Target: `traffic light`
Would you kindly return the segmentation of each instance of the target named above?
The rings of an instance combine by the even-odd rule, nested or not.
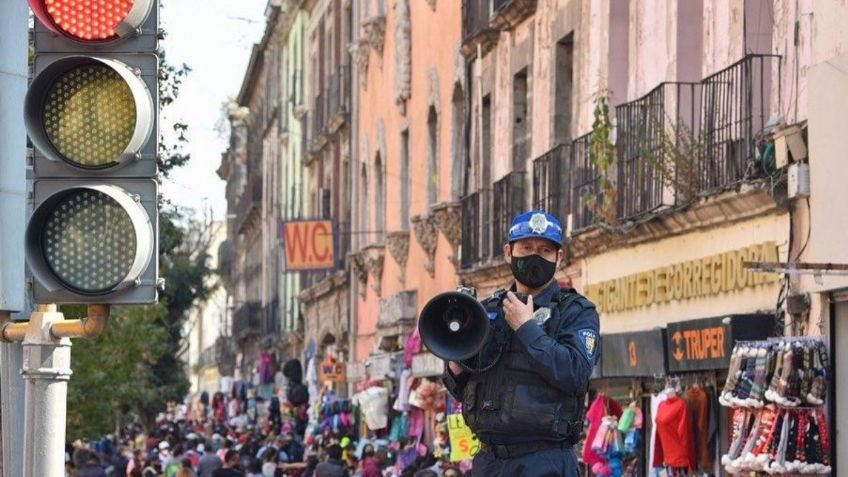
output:
[[[27,260],[33,277],[33,294],[37,303],[145,304],[157,301],[158,254],[157,165],[158,137],[158,0],[29,0],[35,18],[33,76],[25,101],[25,125],[34,148],[33,163],[33,209],[25,235]]]

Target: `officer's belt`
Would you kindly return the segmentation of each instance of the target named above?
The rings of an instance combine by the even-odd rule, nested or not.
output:
[[[567,446],[572,446],[569,440],[563,440],[561,441],[541,441],[517,444],[500,445],[496,444],[489,444],[483,443],[483,450],[492,453],[496,458],[501,459],[512,458],[528,454],[535,452],[557,448],[563,448]]]

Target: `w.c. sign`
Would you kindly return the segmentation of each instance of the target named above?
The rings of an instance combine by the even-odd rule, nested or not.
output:
[[[285,248],[286,262],[285,267],[286,271],[321,270],[334,268],[335,261],[334,252],[333,229],[332,222],[328,220],[315,220],[313,221],[293,221],[283,223],[283,232]]]

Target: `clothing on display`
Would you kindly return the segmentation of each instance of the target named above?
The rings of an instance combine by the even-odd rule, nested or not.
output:
[[[754,409],[739,408],[734,409],[732,438],[728,453],[722,457],[722,464],[729,473],[756,472],[765,472],[769,474],[827,474],[831,473],[830,461],[831,443],[826,416],[821,408],[809,409],[786,409],[770,404],[762,408]]]
[[[744,407],[757,408],[771,402],[783,407],[814,406],[822,406],[827,390],[827,353],[823,342],[819,339],[787,337],[765,341],[737,343],[733,350],[728,378],[720,399],[721,404],[728,407]]]
[[[715,375],[711,373],[706,374],[689,374],[667,378],[667,387],[660,392],[652,395],[651,406],[653,425],[650,438],[649,457],[653,475],[701,476],[715,474],[715,458],[718,451],[719,425],[719,407],[716,397]],[[681,386],[681,380],[685,382],[687,386]]]
[[[603,463],[605,459],[598,455],[592,448],[592,444],[602,424],[604,416],[613,416],[617,418],[621,416],[623,410],[618,402],[600,393],[590,406],[586,414],[586,418],[588,426],[582,459],[585,464],[591,467],[598,463]]]
[[[828,421],[822,408],[827,391],[828,361],[824,342],[818,338],[784,337],[765,341],[737,343],[732,354],[730,376],[720,399],[723,406],[734,407],[731,443],[721,462],[729,473],[763,472],[770,474],[827,474],[831,472],[830,459],[832,449]]]
[[[657,445],[656,452],[662,455],[663,466],[675,468],[695,469],[695,453],[694,438],[689,408],[686,402],[676,394],[672,394],[659,405],[656,418]]]

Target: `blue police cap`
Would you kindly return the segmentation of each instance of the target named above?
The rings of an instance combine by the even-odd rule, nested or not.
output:
[[[512,225],[509,231],[508,242],[512,242],[526,238],[534,237],[547,239],[562,247],[563,240],[563,233],[560,221],[555,217],[542,210],[534,210],[517,215],[513,220]]]

